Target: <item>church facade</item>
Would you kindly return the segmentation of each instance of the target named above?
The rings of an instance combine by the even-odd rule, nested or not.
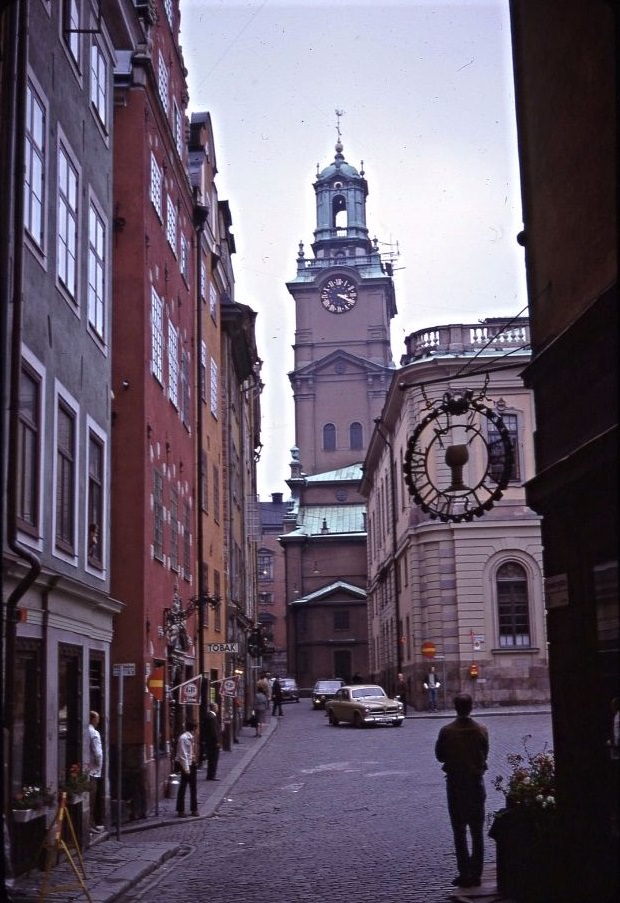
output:
[[[360,472],[375,418],[379,418],[394,369],[390,338],[390,322],[396,312],[394,286],[389,265],[382,261],[377,242],[370,239],[366,222],[367,183],[362,166],[359,171],[345,160],[339,131],[333,161],[318,173],[314,185],[316,201],[316,225],[311,257],[307,258],[300,242],[296,277],[286,284],[295,304],[294,369],[289,375],[294,397],[296,444],[292,451],[290,486],[292,499],[280,541],[286,557],[287,647],[288,668],[302,686],[311,686],[315,680],[337,675],[346,679],[368,675],[366,596],[366,536],[365,503],[359,491]]]

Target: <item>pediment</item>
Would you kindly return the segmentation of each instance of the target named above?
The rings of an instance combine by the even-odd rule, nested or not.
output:
[[[383,374],[390,369],[341,349],[337,349],[329,354],[298,369],[289,373],[289,379],[299,378],[304,379],[318,375],[341,376],[365,374]]]
[[[305,605],[320,603],[324,604],[332,601],[336,604],[342,605],[345,601],[356,602],[364,602],[367,597],[366,590],[361,588],[346,581],[338,580],[290,603],[292,606]]]

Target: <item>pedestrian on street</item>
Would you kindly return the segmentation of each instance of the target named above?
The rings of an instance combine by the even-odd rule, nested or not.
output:
[[[397,678],[396,695],[403,705],[403,714],[407,716],[407,694],[408,688],[403,674],[398,672]]]
[[[441,685],[435,672],[435,667],[431,665],[424,681],[424,687],[427,692],[428,698],[428,710],[431,712],[437,712],[437,691]]]
[[[178,817],[185,817],[185,797],[186,789],[189,785],[191,816],[198,816],[197,789],[197,767],[194,732],[196,727],[193,721],[188,720],[185,727],[185,731],[179,735],[176,748],[176,761],[181,769],[181,778],[177,795],[176,809]]]
[[[256,731],[255,736],[259,737],[262,736],[262,732],[268,710],[269,702],[267,695],[257,684],[257,688],[254,703],[254,708],[256,719]]]
[[[282,702],[283,700],[282,686],[277,675],[271,687],[272,713],[271,711],[272,717],[276,715],[276,710],[277,708],[279,717],[283,716]]]
[[[204,745],[207,761],[207,769],[206,780],[219,780],[216,776],[220,750],[222,745],[222,733],[219,718],[219,709],[217,703],[210,703],[205,719],[205,734]]]
[[[471,695],[463,693],[455,696],[454,702],[457,718],[440,729],[435,748],[436,759],[443,763],[443,770],[446,774],[447,803],[454,839],[458,873],[452,884],[459,887],[480,887],[484,856],[484,845],[483,834],[486,794],[483,775],[487,768],[489,745],[487,728],[470,717],[473,703]],[[471,855],[468,846],[467,827],[471,836]]]
[[[89,737],[89,759],[88,772],[90,780],[90,802],[91,832],[100,833],[105,830],[103,814],[103,783],[102,778],[103,754],[101,737],[98,728],[100,717],[97,711],[91,710],[89,715],[88,733]]]

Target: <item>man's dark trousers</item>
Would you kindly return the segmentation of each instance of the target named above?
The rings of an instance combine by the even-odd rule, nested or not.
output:
[[[181,773],[176,808],[178,814],[184,814],[184,809],[186,788],[189,786],[190,796],[190,808],[192,813],[198,812],[197,791],[197,766],[193,763],[190,767],[189,775],[182,771]]]
[[[214,780],[216,776],[220,750],[218,744],[213,744],[206,747],[207,765],[207,769],[206,780]]]
[[[452,773],[447,776],[447,795],[448,809],[453,832],[458,871],[460,876],[464,878],[480,879],[483,867],[484,851],[484,812],[486,793],[482,776],[464,772]],[[468,826],[471,834],[471,856],[468,847],[467,830]]]

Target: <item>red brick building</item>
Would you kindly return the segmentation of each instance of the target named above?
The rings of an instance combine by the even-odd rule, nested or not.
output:
[[[133,817],[143,816],[155,790],[155,756],[162,756],[161,780],[168,774],[169,743],[183,721],[183,710],[165,695],[156,735],[156,706],[144,686],[154,666],[164,666],[166,684],[171,688],[192,677],[195,668],[196,614],[185,617],[189,601],[196,595],[195,538],[195,472],[194,459],[196,347],[194,343],[195,277],[193,199],[188,176],[185,109],[188,99],[184,65],[178,41],[178,4],[161,4],[161,15],[150,17],[149,6],[142,9],[149,43],[143,52],[119,60],[116,81],[114,172],[113,370],[112,377],[113,456],[111,538],[112,560],[111,590],[125,607],[118,619],[113,644],[113,663],[135,663],[135,677],[124,680],[125,711],[131,713],[122,726],[123,799],[129,801]],[[117,701],[119,679],[113,682],[113,702]]]

